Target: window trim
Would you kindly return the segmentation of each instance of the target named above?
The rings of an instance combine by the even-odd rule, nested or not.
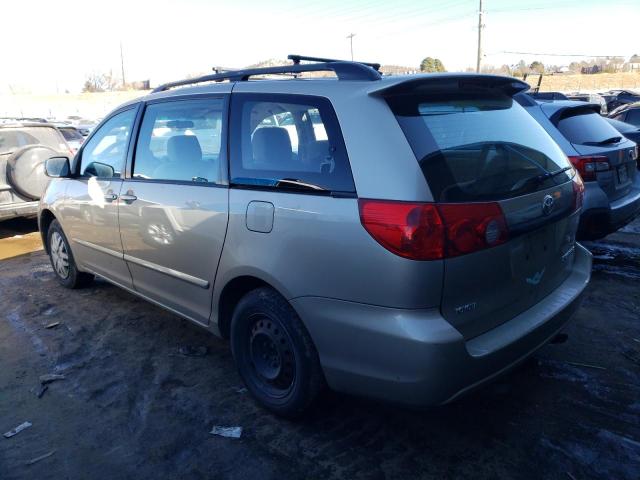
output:
[[[340,122],[337,114],[330,99],[327,96],[289,93],[251,92],[232,93],[229,111],[228,171],[229,187],[234,189],[273,192],[288,194],[297,194],[317,196],[325,196],[339,198],[357,198],[358,196],[354,177]],[[242,162],[242,110],[245,102],[263,102],[286,103],[308,105],[319,110],[326,109],[330,116],[333,124],[330,128],[335,130],[344,158],[353,187],[353,191],[333,190],[324,190],[318,191],[308,190],[286,189],[268,185],[260,185],[232,182],[232,165],[235,159]]]
[[[133,142],[130,146],[123,178],[128,182],[159,184],[182,185],[215,188],[229,188],[229,150],[228,146],[229,128],[230,93],[215,92],[217,93],[196,94],[192,94],[159,98],[141,102],[141,107],[136,118],[135,124],[135,133],[132,137]],[[145,179],[133,177],[133,170],[135,158],[142,122],[148,106],[178,101],[201,100],[209,100],[211,99],[222,99],[222,119],[220,156],[223,157],[221,161],[224,166],[224,171],[221,176],[220,183],[199,183],[181,180],[159,179]]]
[[[119,108],[107,116],[97,125],[83,142],[72,161],[71,169],[72,177],[77,180],[87,181],[91,178],[98,180],[103,180],[125,179],[124,175],[129,161],[129,156],[132,150],[132,139],[138,136],[136,132],[138,119],[142,102],[137,103]],[[82,161],[82,157],[85,147],[93,137],[102,127],[105,124],[117,115],[135,109],[136,111],[133,123],[132,122],[130,136],[125,157],[125,165],[121,172],[119,177],[87,177],[80,175],[80,170]]]

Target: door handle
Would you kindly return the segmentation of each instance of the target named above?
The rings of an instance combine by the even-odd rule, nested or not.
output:
[[[137,196],[128,193],[123,195],[122,196],[121,194],[119,198],[126,203],[131,203],[136,200],[137,200]]]
[[[111,202],[115,201],[118,197],[117,195],[112,193],[107,193],[109,194],[105,194],[104,197],[105,201],[110,202]]]

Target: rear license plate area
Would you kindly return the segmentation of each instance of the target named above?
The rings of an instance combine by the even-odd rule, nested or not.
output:
[[[621,165],[617,167],[617,172],[620,185],[621,184],[627,183],[629,179],[626,164],[625,165]]]

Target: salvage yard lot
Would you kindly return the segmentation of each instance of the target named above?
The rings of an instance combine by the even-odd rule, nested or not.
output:
[[[69,291],[58,285],[42,250],[0,261],[0,434],[28,420],[34,425],[9,439],[0,438],[0,479],[125,478],[309,479],[456,478],[637,479],[640,468],[640,234],[640,219],[632,225],[602,241],[587,245],[595,254],[593,276],[581,308],[567,329],[568,342],[546,346],[512,373],[450,405],[423,411],[412,411],[331,393],[325,393],[309,416],[295,423],[276,418],[254,404],[237,375],[228,345],[187,322],[102,281],[80,291]],[[213,425],[244,427],[241,440],[222,438],[208,434]],[[41,374],[62,373],[66,378],[51,384],[41,399],[36,396]],[[181,355],[182,347],[207,347],[206,356]],[[52,455],[28,466],[27,461],[53,451]],[[60,321],[55,328],[44,327]]]

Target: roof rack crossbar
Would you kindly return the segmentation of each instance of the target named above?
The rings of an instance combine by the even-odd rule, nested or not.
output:
[[[298,63],[291,65],[228,71],[203,76],[199,77],[166,83],[155,88],[151,93],[161,92],[176,87],[207,82],[236,81],[247,81],[251,76],[278,74],[294,74],[306,72],[323,71],[333,71],[340,80],[355,80],[370,81],[379,80],[381,77],[380,73],[370,66],[359,62],[339,61],[330,61],[303,65]]]
[[[338,62],[350,62],[347,60],[330,59],[328,58],[316,57],[297,55],[292,54],[288,55],[288,59],[293,61],[294,64],[300,64],[301,61],[319,62],[323,63]],[[372,68],[378,72],[381,66],[379,63],[362,62],[357,61],[352,61],[353,63],[357,63],[368,66]]]

